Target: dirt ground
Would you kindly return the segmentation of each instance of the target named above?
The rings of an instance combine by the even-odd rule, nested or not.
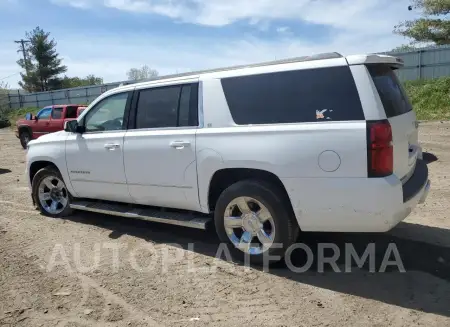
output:
[[[432,187],[426,203],[418,207],[407,220],[387,234],[302,234],[300,240],[315,249],[320,242],[336,243],[343,252],[346,243],[352,243],[357,251],[363,251],[371,243],[376,243],[376,272],[371,272],[367,265],[361,268],[354,266],[350,272],[319,271],[315,264],[305,273],[294,273],[281,263],[266,271],[215,258],[219,243],[213,231],[199,231],[122,218],[79,212],[65,220],[45,218],[32,208],[25,176],[25,152],[11,131],[7,129],[0,130],[0,326],[280,326],[450,326],[450,123],[422,123],[420,139],[425,150],[431,174]],[[397,247],[406,272],[399,272],[398,266],[390,266],[385,273],[378,271],[390,242]],[[292,260],[298,267],[304,263],[304,255],[294,253]],[[344,260],[339,258],[339,267],[343,270]]]

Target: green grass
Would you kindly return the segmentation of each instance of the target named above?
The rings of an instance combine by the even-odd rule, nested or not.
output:
[[[414,109],[419,120],[450,120],[450,77],[443,77],[438,79],[410,81],[404,83],[404,85]]]
[[[15,127],[15,124],[18,119],[22,119],[25,118],[26,113],[30,112],[31,113],[34,115],[42,108],[38,108],[28,107],[27,108],[23,108],[11,110],[8,112],[7,112],[6,116],[10,122],[11,123],[11,127]]]

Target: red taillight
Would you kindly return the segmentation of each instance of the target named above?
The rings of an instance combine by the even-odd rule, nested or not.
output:
[[[390,175],[393,173],[393,157],[392,134],[391,126],[387,120],[380,121],[375,121],[367,122],[367,134],[368,168],[368,177],[382,177]]]

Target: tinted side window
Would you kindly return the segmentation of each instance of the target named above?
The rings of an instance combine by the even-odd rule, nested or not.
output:
[[[349,68],[345,66],[271,73],[249,76],[235,77],[222,79],[222,84],[225,95],[232,117],[237,124],[261,124],[307,122],[364,120],[364,116],[354,80]]]
[[[197,126],[197,112],[198,108],[196,92],[198,92],[196,84],[191,85],[181,85],[139,90],[136,113],[136,129],[149,128],[177,127],[180,126]]]
[[[38,115],[38,119],[49,119],[51,115],[52,110],[51,108],[48,108],[41,110]]]
[[[189,109],[189,126],[198,126],[199,124],[199,120],[198,115],[199,107],[198,103],[199,95],[199,86],[197,82],[196,84],[192,84],[190,87],[191,93],[190,92]]]
[[[177,116],[178,104],[181,87],[179,86],[175,86],[173,87],[168,87],[149,89],[143,90],[139,92],[139,96],[137,108],[136,123],[136,128],[177,127]]]
[[[62,119],[63,113],[63,108],[61,107],[56,107],[58,108],[53,108],[52,114],[51,115],[52,119]]]
[[[77,116],[77,111],[78,107],[76,106],[70,106],[66,107],[66,118],[76,118]]]
[[[189,85],[187,86],[182,87],[180,98],[179,106],[178,121],[178,126],[189,126],[189,114],[190,104],[191,88]]]
[[[412,110],[412,107],[404,90],[396,75],[390,67],[385,65],[368,65],[367,67],[371,75],[381,100],[385,110],[386,116],[389,118],[406,113]]]

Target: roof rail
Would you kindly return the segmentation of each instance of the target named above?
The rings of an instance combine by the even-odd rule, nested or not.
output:
[[[175,74],[160,76],[152,78],[135,81],[126,84],[131,84],[145,82],[174,78],[203,74],[210,73],[219,72],[238,69],[259,67],[280,64],[292,63],[308,61],[342,58],[344,57],[338,52],[332,52],[330,53],[322,53],[309,56],[296,57],[253,64],[242,65],[234,66],[212,69],[197,71]]]

